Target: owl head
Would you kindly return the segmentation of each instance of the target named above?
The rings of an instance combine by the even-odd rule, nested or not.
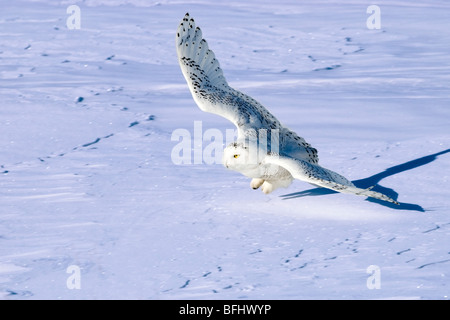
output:
[[[241,172],[250,169],[254,168],[258,166],[257,151],[255,152],[251,152],[252,148],[241,143],[237,142],[233,142],[224,149],[222,162],[224,166],[229,169]]]

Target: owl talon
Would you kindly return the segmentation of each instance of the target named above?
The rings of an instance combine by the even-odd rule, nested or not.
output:
[[[264,182],[264,180],[262,179],[254,178],[253,180],[252,178],[250,185],[252,189],[257,190]]]
[[[262,191],[264,194],[268,194],[272,192],[274,190],[274,186],[270,183],[266,181],[262,184]]]

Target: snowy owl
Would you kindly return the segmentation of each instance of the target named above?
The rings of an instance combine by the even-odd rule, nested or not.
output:
[[[334,190],[339,192],[371,197],[398,204],[395,200],[383,194],[366,189],[357,188],[354,184],[344,177],[319,165],[317,151],[301,137],[281,124],[266,108],[252,98],[230,87],[225,78],[214,53],[210,50],[200,28],[196,26],[194,21],[187,12],[178,28],[176,36],[176,47],[180,66],[194,100],[202,111],[213,113],[221,116],[231,121],[237,127],[238,135],[237,140],[226,147],[223,153],[223,163],[226,168],[237,171],[252,179],[250,185],[254,189],[261,187],[262,191],[267,194],[280,187],[288,187],[295,178],[317,186]]]

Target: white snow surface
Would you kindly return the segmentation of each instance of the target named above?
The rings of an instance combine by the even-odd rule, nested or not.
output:
[[[381,30],[371,30],[366,27],[368,1],[205,1],[88,0],[84,1],[0,1],[0,299],[449,299],[450,292],[450,202],[449,198],[450,146],[450,34],[448,1],[376,1],[381,10]],[[194,103],[177,63],[174,32],[186,12],[193,16],[216,55],[230,85],[254,97],[284,123],[318,149],[321,164],[346,176],[361,188],[377,184],[375,189],[398,199],[400,205],[327,191],[298,181],[267,196],[249,187],[249,179],[218,164],[174,164],[170,154],[178,141],[171,141],[172,131],[181,128],[193,133],[194,121],[202,121],[202,132],[214,128],[224,132],[235,127],[223,118],[200,111]],[[74,4],[81,8],[81,29],[70,30],[66,25],[68,6]],[[80,267],[80,289],[69,289],[67,268],[74,265]],[[379,289],[369,289],[367,283],[372,274],[367,272],[370,265],[379,266]],[[205,148],[209,141],[194,140],[193,147]]]

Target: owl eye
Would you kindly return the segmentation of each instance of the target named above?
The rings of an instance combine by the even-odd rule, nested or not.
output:
[[[239,158],[240,155],[238,154],[236,154],[232,157],[237,158]]]

